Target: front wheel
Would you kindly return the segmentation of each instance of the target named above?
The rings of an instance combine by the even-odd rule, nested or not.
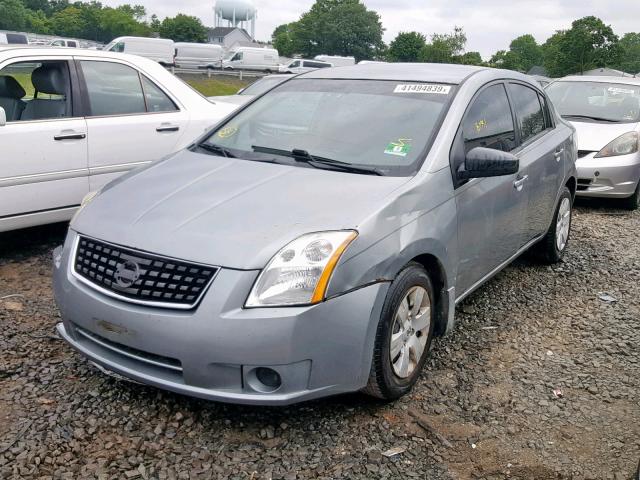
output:
[[[573,198],[568,188],[564,187],[550,227],[545,236],[536,247],[537,252],[545,263],[554,264],[560,262],[564,255],[569,241],[572,222]]]
[[[373,358],[369,381],[363,392],[381,399],[394,400],[408,393],[416,383],[427,357],[431,344],[434,328],[434,310],[433,306],[434,292],[429,276],[422,265],[411,263],[401,272],[391,285],[384,304],[376,334]]]

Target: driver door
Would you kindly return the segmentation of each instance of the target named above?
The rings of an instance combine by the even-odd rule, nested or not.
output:
[[[511,152],[518,146],[512,112],[504,84],[500,82],[485,87],[475,96],[466,112],[452,150],[452,171],[457,187],[455,195],[458,214],[458,242],[459,260],[457,286],[459,296],[473,288],[494,270],[514,255],[523,246],[528,200],[527,178],[518,174],[487,178],[478,178],[460,183],[456,180],[456,173],[469,151],[477,146]]]

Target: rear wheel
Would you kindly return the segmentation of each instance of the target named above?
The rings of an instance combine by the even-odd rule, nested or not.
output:
[[[550,227],[546,235],[535,248],[537,252],[544,262],[552,264],[560,262],[562,259],[569,241],[571,229],[573,204],[573,198],[568,188],[564,187]]]
[[[394,400],[408,393],[416,383],[427,357],[431,344],[434,328],[434,310],[433,305],[434,293],[432,284],[426,271],[421,265],[412,263],[405,268],[391,284],[382,312],[376,335],[373,358],[369,381],[364,393],[386,400]]]
[[[623,200],[623,205],[625,209],[632,210],[637,210],[640,206],[640,181],[633,195]]]

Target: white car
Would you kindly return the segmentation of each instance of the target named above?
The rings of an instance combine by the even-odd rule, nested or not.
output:
[[[182,149],[236,108],[232,105],[211,102],[156,63],[148,59],[116,53],[60,48],[40,48],[0,47],[0,231],[4,231],[71,219],[85,195],[124,173]]]
[[[140,56],[155,61],[166,67],[175,65],[176,48],[173,40],[168,39],[124,36],[116,38],[107,45],[102,50]]]
[[[296,59],[285,65],[281,65],[279,68],[279,73],[298,74],[309,72],[317,69],[324,68],[329,68],[333,67],[333,64],[317,60],[300,59]]]

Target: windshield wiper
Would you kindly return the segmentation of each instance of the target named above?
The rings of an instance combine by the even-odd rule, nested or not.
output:
[[[596,121],[602,121],[612,123],[618,123],[618,121],[616,120],[602,117],[583,115],[566,114],[568,115],[561,115],[563,119],[564,118],[577,118],[588,119]]]
[[[354,173],[382,176],[384,175],[380,170],[369,167],[354,165],[349,163],[323,157],[312,155],[306,150],[299,149],[287,150],[253,145],[252,148],[254,152],[283,156],[295,159],[295,161],[305,163],[315,168],[324,169]]]
[[[237,158],[230,150],[226,148],[219,145],[210,143],[203,142],[199,144],[198,143],[197,147],[212,153],[228,158]]]

